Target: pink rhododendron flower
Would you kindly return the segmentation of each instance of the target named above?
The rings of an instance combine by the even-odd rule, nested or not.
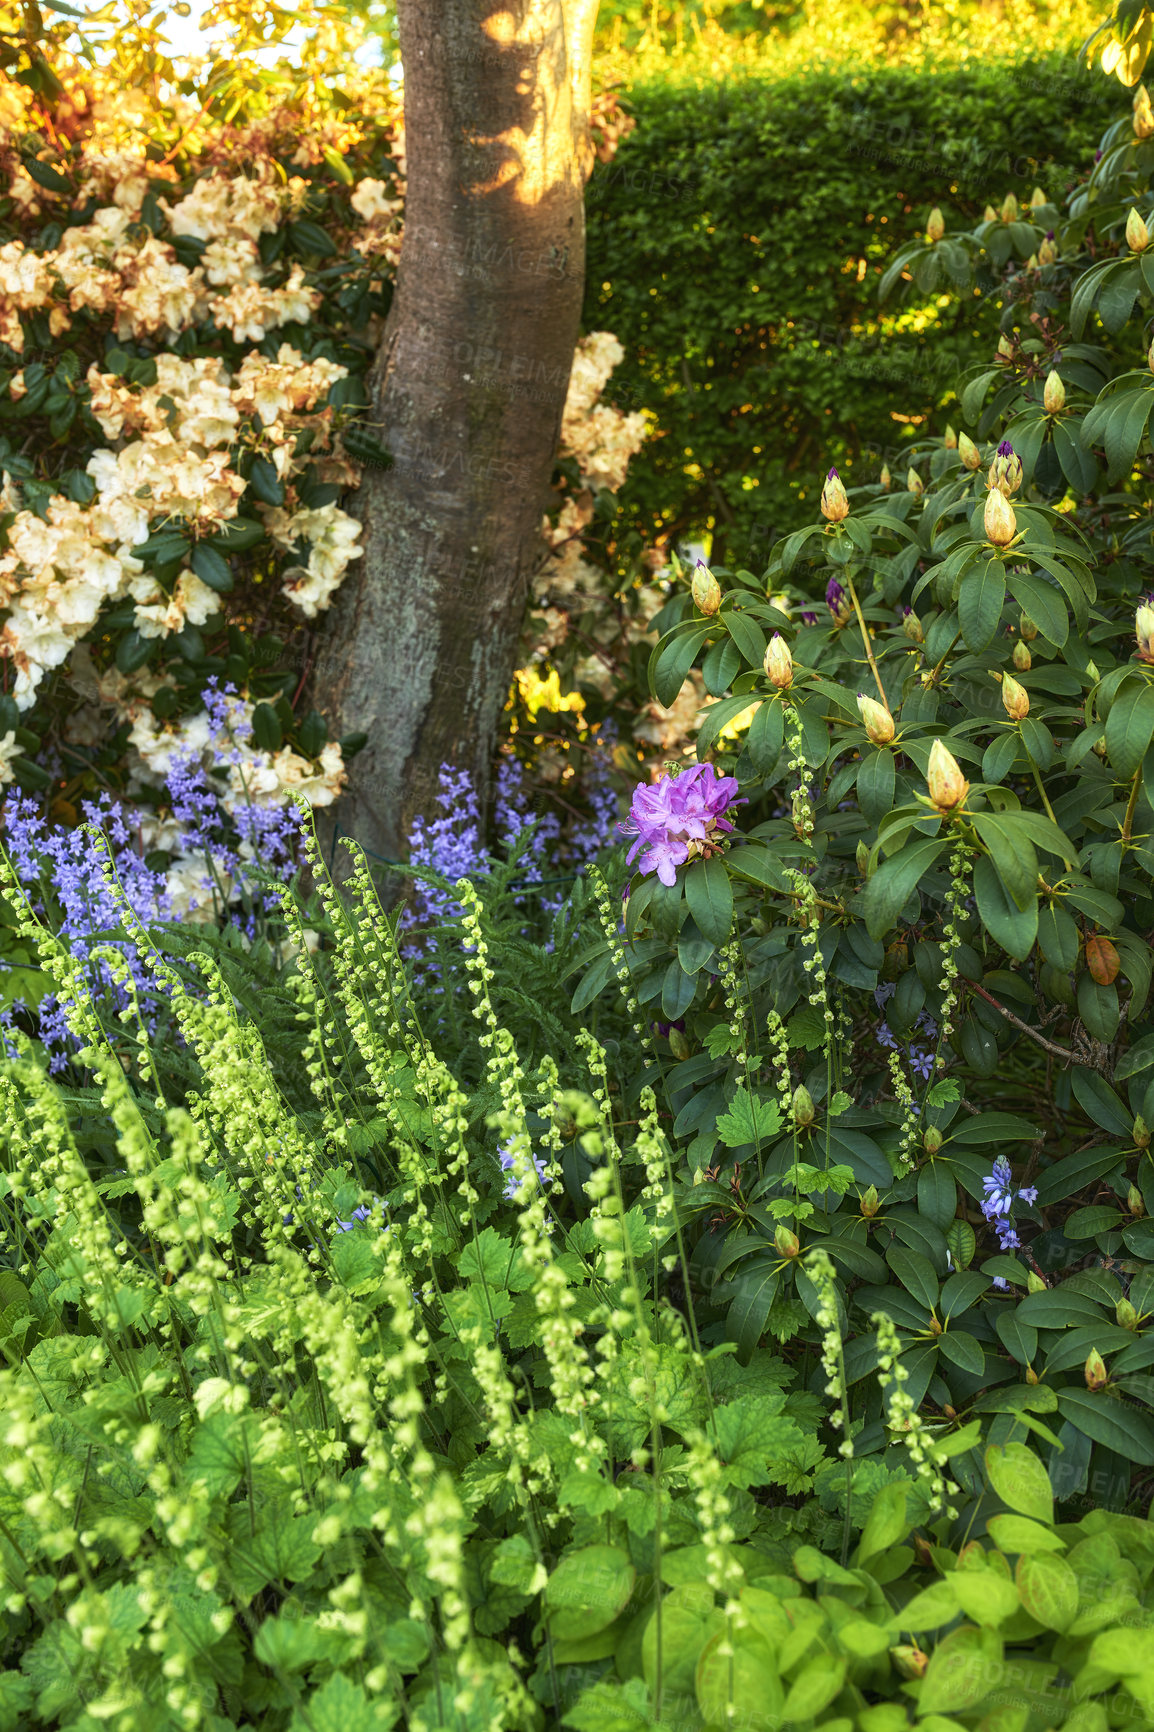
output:
[[[640,870],[643,875],[656,871],[661,883],[671,888],[676,880],[676,868],[693,857],[706,857],[719,847],[722,836],[735,828],[723,813],[738,801],[737,778],[720,776],[712,764],[699,764],[676,775],[666,775],[654,784],[640,784],[635,791],[628,820],[621,824],[622,831],[637,837],[627,858],[630,865],[641,850]]]

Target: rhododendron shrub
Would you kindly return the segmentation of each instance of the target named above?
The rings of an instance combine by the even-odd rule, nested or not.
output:
[[[364,374],[379,341],[402,239],[404,149],[396,93],[383,74],[349,61],[354,36],[306,10],[290,21],[306,33],[298,67],[283,61],[271,74],[243,58],[260,31],[220,5],[236,54],[223,122],[200,69],[173,61],[153,37],[127,22],[92,65],[72,57],[59,39],[42,38],[0,89],[0,375],[0,787],[51,788],[56,817],[70,823],[99,790],[164,807],[164,778],[173,755],[201,750],[210,725],[202,695],[209,680],[230,686],[255,746],[249,775],[230,771],[220,797],[233,813],[301,793],[316,807],[338,797],[360,736],[332,741],[309,696],[316,635],[362,544],[354,497],[363,464],[390,461],[365,415]],[[604,573],[582,565],[583,532],[619,484],[646,430],[640,414],[623,415],[601,397],[622,350],[610,333],[595,333],[580,346],[564,418],[558,506],[544,526],[540,594],[550,605],[528,628],[524,659],[535,668],[568,633],[566,593],[579,588],[604,616]],[[616,148],[611,100],[596,115],[601,156]],[[136,54],[137,81],[124,88],[119,69]]]
[[[99,791],[155,814],[140,826],[144,846],[181,901],[185,864],[165,843],[172,765],[204,758],[215,729],[208,688],[226,683],[245,748],[224,766],[217,797],[242,834],[256,813],[298,794],[321,807],[340,793],[357,740],[333,741],[307,698],[312,634],[360,549],[360,526],[347,508],[360,471],[350,444],[399,246],[404,151],[384,74],[348,71],[342,94],[315,75],[328,47],[312,34],[304,74],[234,75],[231,125],[204,113],[196,73],[141,45],[141,87],[118,89],[115,53],[88,65],[49,39],[0,88],[0,553],[0,784],[52,789],[52,817],[70,823]],[[361,428],[361,457],[386,460]]]

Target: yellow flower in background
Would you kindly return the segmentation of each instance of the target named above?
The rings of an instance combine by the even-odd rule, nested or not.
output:
[[[559,671],[552,667],[544,678],[535,666],[515,670],[515,691],[525,705],[531,720],[535,721],[539,712],[543,710],[553,713],[584,712],[585,700],[580,692],[561,693]]]

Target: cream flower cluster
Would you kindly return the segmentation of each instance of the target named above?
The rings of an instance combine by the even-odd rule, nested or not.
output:
[[[173,179],[172,174],[129,152],[93,151],[80,158],[84,192],[111,199],[86,222],[67,229],[57,248],[37,253],[15,239],[0,249],[0,339],[21,354],[25,344],[20,314],[46,310],[53,336],[64,334],[79,311],[112,317],[120,340],[158,336],[167,341],[206,319],[238,341],[261,342],[268,333],[288,323],[306,321],[321,304],[320,291],[307,287],[299,264],[280,288],[264,285],[257,243],[299,205],[307,189],[298,176],[282,183],[269,161],[258,161],[249,174],[207,173],[175,204],[162,195],[156,202],[168,219],[173,237],[198,239],[206,249],[196,266],[182,264],[173,246],[140,226],[139,217],[152,180]],[[17,168],[7,191],[29,208],[26,171]],[[42,200],[44,190],[28,182]]]
[[[221,784],[221,803],[233,812],[248,805],[264,808],[282,805],[292,796],[301,795],[314,807],[328,806],[338,797],[347,776],[339,744],[328,742],[315,764],[286,744],[273,754],[251,744],[239,745],[227,761],[228,781]],[[214,734],[206,710],[170,723],[159,722],[143,704],[137,709],[128,740],[138,759],[138,769],[148,778],[163,780],[177,763],[200,758],[209,767]],[[246,698],[234,697],[228,700],[232,726],[238,740],[250,740],[253,706]]]
[[[147,638],[203,624],[219,609],[219,597],[188,567],[168,592],[133,552],[156,529],[174,521],[205,535],[236,516],[247,483],[230,465],[230,448],[243,433],[289,484],[290,506],[267,511],[270,536],[287,552],[307,542],[307,560],[284,571],[283,592],[310,619],[327,606],[352,560],[359,556],[359,524],[335,505],[302,510],[291,497],[297,434],[308,425],[328,439],[330,415],[316,404],[346,369],[321,358],[310,362],[284,344],[275,361],[250,353],[231,377],[220,357],[157,356],[155,384],[135,387],[92,366],[88,375],[92,412],[117,449],[98,449],[86,465],[97,495],[87,507],[56,494],[47,507],[46,520],[25,509],[10,486],[2,503],[15,512],[0,559],[0,601],[8,610],[0,651],[16,664],[15,700],[22,709],[30,707],[46,671],[62,664],[74,645],[92,629],[104,604],[131,598],[135,605],[134,625]]]
[[[573,361],[561,430],[561,456],[576,460],[580,478],[579,491],[566,495],[555,517],[542,522],[547,555],[534,584],[535,608],[523,654],[529,664],[541,662],[567,639],[571,614],[587,615],[582,628],[595,647],[579,661],[574,671],[578,683],[611,694],[621,648],[645,635],[648,620],[667,599],[655,586],[642,594],[636,617],[622,618],[619,610],[605,601],[605,573],[587,559],[584,533],[594,518],[596,489],[615,491],[623,484],[629,463],[648,435],[644,415],[628,414],[599,401],[613,371],[625,355],[622,345],[611,332],[595,332],[580,340]]]

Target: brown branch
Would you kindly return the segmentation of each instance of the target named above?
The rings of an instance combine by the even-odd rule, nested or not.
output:
[[[1072,1051],[1048,1040],[1035,1028],[1017,1016],[978,984],[970,982],[970,988],[992,1006],[1011,1024],[1028,1035],[1049,1053],[1071,1064],[1082,1065],[1086,1062]]]

